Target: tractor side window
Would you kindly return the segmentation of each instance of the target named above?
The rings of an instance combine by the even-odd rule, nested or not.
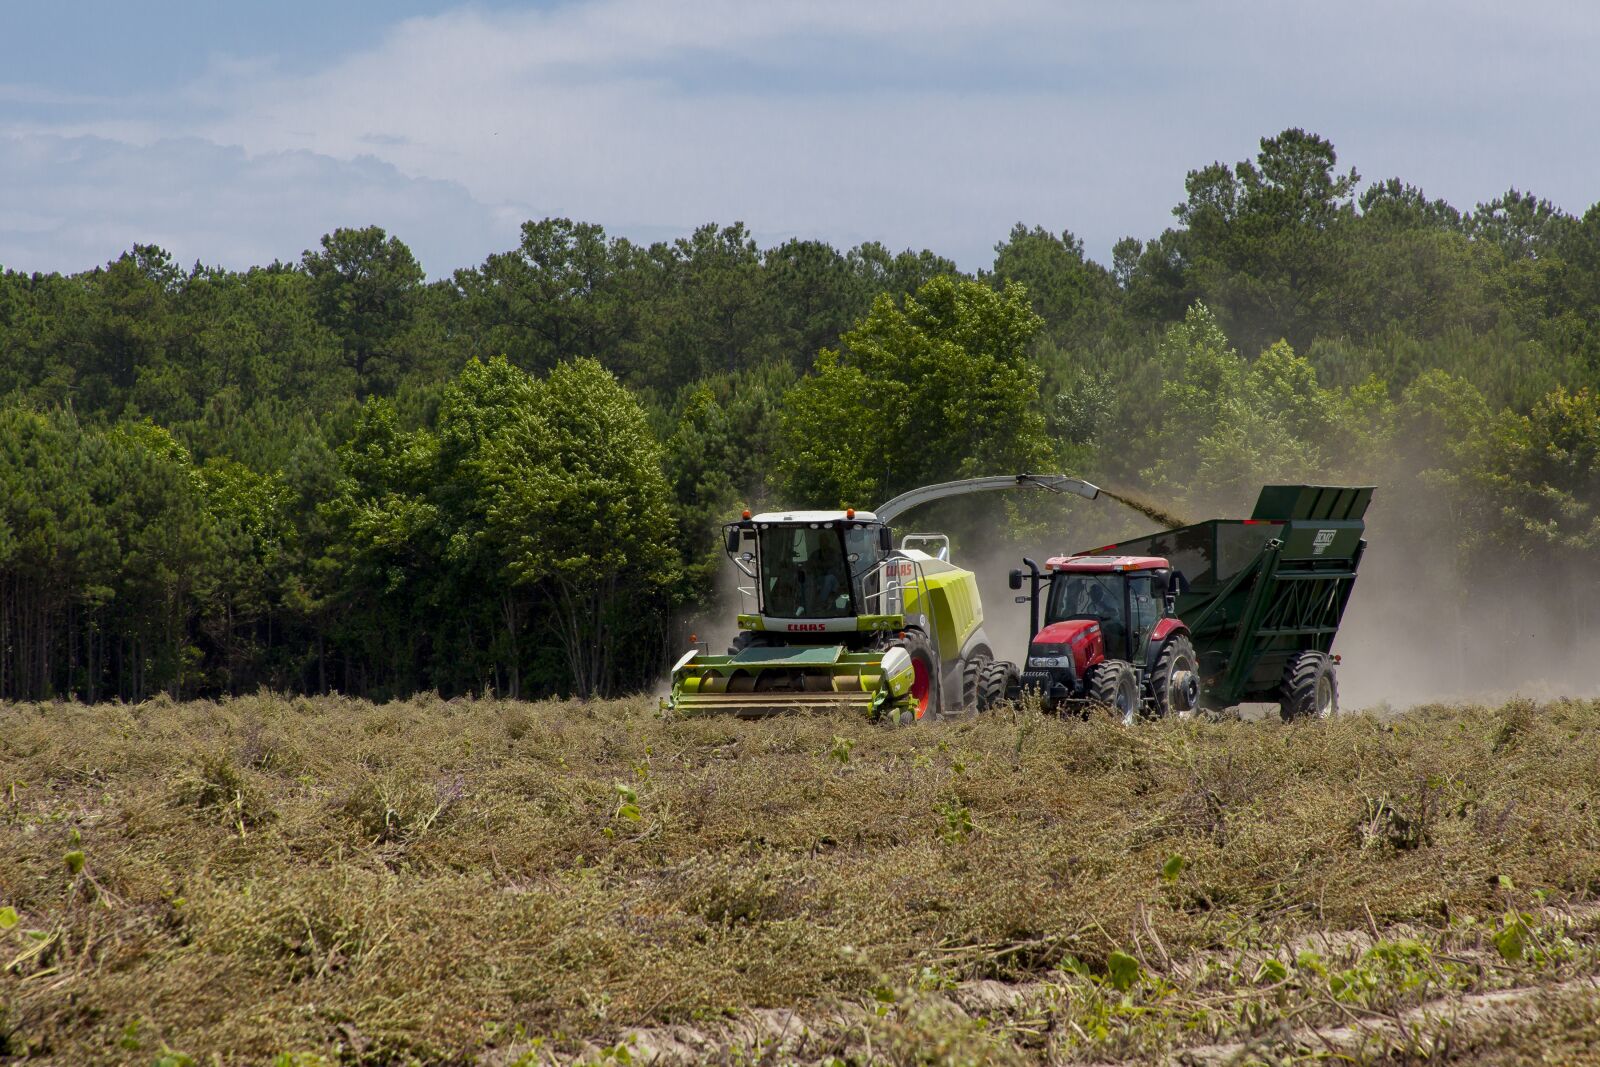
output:
[[[816,526],[791,526],[763,530],[761,536],[762,611],[768,616],[780,618],[840,618],[852,615],[851,580],[838,529]]]
[[[1142,653],[1147,644],[1150,633],[1162,616],[1162,604],[1153,594],[1151,578],[1146,574],[1129,578],[1129,591],[1131,603],[1131,627],[1136,659]]]

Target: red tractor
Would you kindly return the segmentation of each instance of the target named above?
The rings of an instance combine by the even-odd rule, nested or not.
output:
[[[1172,571],[1166,559],[1148,556],[1088,555],[1048,558],[1043,572],[1029,559],[1031,595],[1022,599],[1032,603],[1032,636],[1019,688],[1036,691],[1049,708],[1078,702],[1110,705],[1130,723],[1144,711],[1159,715],[1188,713],[1199,707],[1200,687],[1197,656],[1187,627],[1175,616]],[[1011,589],[1021,589],[1025,574],[1019,570],[1010,572]],[[1041,587],[1045,587],[1043,626],[1039,620]]]

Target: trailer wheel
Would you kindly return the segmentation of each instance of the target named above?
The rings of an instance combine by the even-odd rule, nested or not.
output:
[[[1158,657],[1151,678],[1151,691],[1157,714],[1163,716],[1192,717],[1200,705],[1200,690],[1197,657],[1191,640],[1187,635],[1179,634],[1168,641]]]
[[[1137,676],[1131,664],[1120,660],[1105,660],[1092,669],[1087,680],[1087,696],[1093,702],[1110,707],[1127,726],[1138,722],[1141,703]]]
[[[1280,691],[1280,713],[1285,722],[1306,719],[1324,720],[1338,713],[1338,690],[1334,665],[1330,657],[1321,652],[1303,652],[1292,658],[1286,668]]]
[[[1010,690],[1020,683],[1020,674],[1014,665],[1005,661],[991,660],[984,663],[979,679],[978,700],[978,708],[980,712],[991,710],[1007,700]]]
[[[885,717],[891,725],[911,725],[921,721],[934,721],[940,716],[938,665],[931,644],[926,636],[918,631],[912,630],[890,641],[887,648],[903,647],[911,658],[914,674],[910,692],[886,710]]]

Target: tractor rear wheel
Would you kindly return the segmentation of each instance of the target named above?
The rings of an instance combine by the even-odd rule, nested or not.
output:
[[[1087,679],[1087,694],[1090,701],[1107,706],[1112,709],[1126,726],[1138,722],[1141,704],[1137,676],[1131,664],[1120,660],[1105,660],[1091,669]]]
[[[962,680],[962,706],[958,714],[962,717],[971,717],[981,710],[980,691],[982,672],[991,661],[987,656],[976,655],[963,661]]]
[[[910,691],[886,709],[884,718],[892,725],[911,725],[919,722],[936,720],[940,715],[938,662],[929,639],[919,631],[912,630],[890,641],[887,648],[899,647],[905,649],[911,659],[914,673]]]
[[[991,710],[1007,700],[1010,689],[1020,678],[1017,668],[1007,661],[991,660],[984,663],[979,677],[978,690],[978,708],[980,712]]]
[[[1157,715],[1191,718],[1199,707],[1199,685],[1197,657],[1191,640],[1187,635],[1179,634],[1168,641],[1161,651],[1151,675],[1151,691]]]
[[[1328,655],[1320,652],[1303,652],[1292,658],[1286,668],[1279,698],[1281,716],[1285,722],[1307,719],[1323,720],[1335,716],[1338,711],[1338,691],[1334,663]]]

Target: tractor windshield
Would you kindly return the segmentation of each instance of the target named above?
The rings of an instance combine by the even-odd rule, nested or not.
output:
[[[1100,622],[1108,654],[1120,656],[1125,646],[1128,632],[1125,618],[1124,579],[1122,575],[1106,573],[1057,573],[1053,579],[1047,614],[1047,623],[1073,619],[1094,619]]]
[[[1076,573],[1057,573],[1053,580],[1046,621],[1051,623],[1071,619],[1121,620],[1124,611],[1123,578],[1118,574]]]
[[[839,618],[853,616],[852,576],[839,529],[829,523],[776,527],[763,530],[760,539],[761,562],[762,610],[765,615],[778,618]]]

